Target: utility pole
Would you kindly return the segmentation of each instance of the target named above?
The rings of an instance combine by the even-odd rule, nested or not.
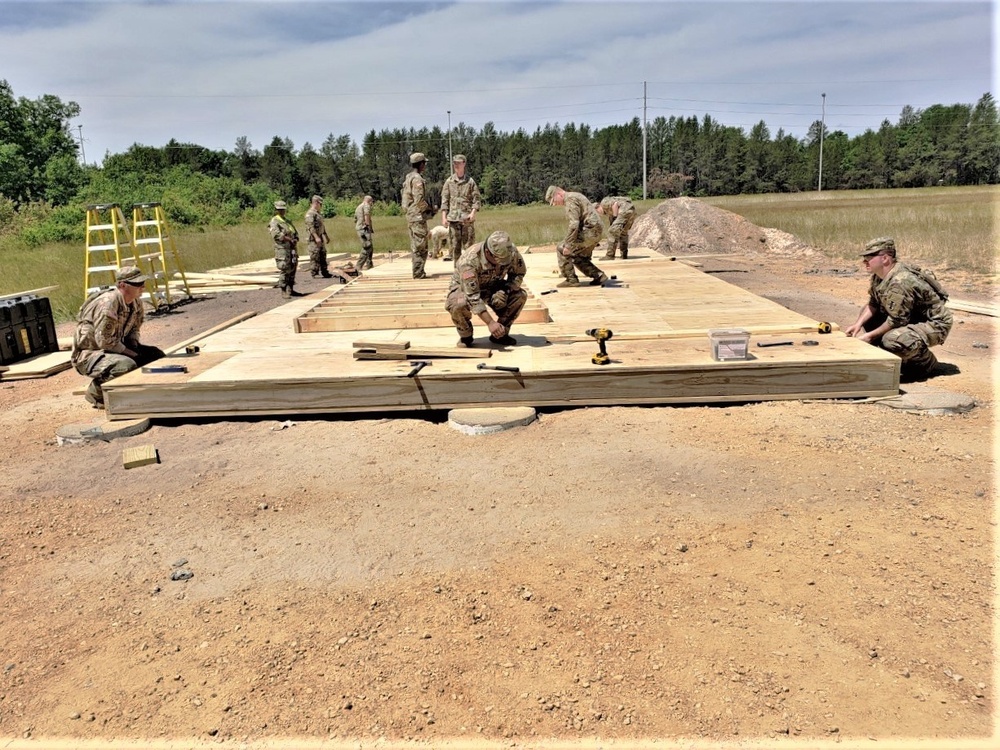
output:
[[[82,124],[77,126],[79,137],[79,144],[80,146],[81,160],[84,166],[86,163],[84,148],[84,141],[82,135]]]
[[[823,149],[825,130],[825,100],[826,94],[822,93],[822,105],[821,126],[820,137],[818,187],[816,191],[821,192],[822,190],[823,155]]]
[[[647,200],[647,82],[643,81],[643,159],[642,172],[643,194],[643,200]]]
[[[447,111],[448,119],[448,146],[449,166],[449,170],[452,163],[453,156],[452,151],[452,139],[451,116],[451,111],[449,110]]]

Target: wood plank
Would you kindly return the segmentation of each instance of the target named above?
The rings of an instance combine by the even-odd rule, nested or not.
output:
[[[71,368],[71,351],[58,351],[39,355],[7,365],[4,371],[0,372],[0,380],[8,381],[43,378]]]
[[[40,288],[15,293],[11,293],[0,295],[0,300],[13,299],[30,295],[43,296],[48,292],[58,289],[58,285],[53,285]]]
[[[954,310],[993,317],[1000,317],[1000,309],[995,305],[988,303],[967,301],[963,300],[949,299],[947,303],[948,307]]]
[[[633,264],[631,258],[614,269],[627,288],[568,288],[544,298],[545,319],[533,323],[527,314],[514,323],[515,347],[490,350],[493,362],[521,369],[517,374],[476,370],[477,358],[439,357],[415,379],[406,377],[420,352],[454,351],[456,332],[445,310],[415,316],[433,327],[410,329],[413,320],[392,319],[421,295],[443,295],[450,270],[428,284],[407,279],[409,267],[379,265],[360,280],[291,302],[209,336],[201,342],[217,360],[207,359],[205,351],[191,360],[187,375],[154,376],[133,372],[106,384],[105,397],[111,419],[145,416],[193,416],[325,414],[502,405],[577,405],[715,403],[795,398],[872,398],[898,393],[899,358],[838,332],[818,336],[818,322],[686,265],[651,256]],[[714,362],[707,332],[713,328],[745,328],[758,338],[791,337],[793,346],[753,349],[750,361]],[[342,330],[317,330],[307,335],[294,335],[298,325],[343,323],[342,316],[324,308],[368,289],[377,278],[380,300],[397,298],[395,304],[370,306],[364,318],[353,305],[349,317],[354,325],[378,323],[389,327]],[[555,255],[530,254],[524,287],[536,294],[557,282]],[[354,342],[409,340],[406,359],[354,359]],[[590,362],[598,347],[583,331],[604,326],[616,331],[607,345],[612,364],[597,367]],[[474,318],[475,337],[484,339],[486,329]],[[451,266],[441,261],[428,261],[429,270]],[[819,346],[801,346],[805,339],[818,340]],[[375,354],[394,355],[394,351],[375,348]],[[309,318],[320,304],[325,311]]]
[[[251,318],[257,315],[256,311],[247,311],[229,320],[212,327],[203,332],[181,342],[165,350],[168,355],[182,350],[189,346],[210,336]]]
[[[406,340],[380,340],[370,339],[368,340],[361,340],[353,342],[352,346],[357,349],[362,348],[386,350],[391,349],[404,350],[410,348],[410,341]]]
[[[383,314],[375,313],[356,315],[315,315],[308,313],[294,320],[296,333],[333,332],[353,332],[365,330],[376,330],[453,327],[450,315],[444,311],[425,311],[408,309],[403,311]],[[533,310],[525,309],[518,319],[518,324],[547,322],[549,318],[548,311],[543,308]]]
[[[152,445],[143,445],[131,447],[124,449],[122,455],[124,469],[130,469],[159,462],[158,450]]]
[[[671,339],[680,338],[703,337],[707,335],[707,330],[703,328],[694,328],[669,331],[647,331],[618,333],[613,331],[613,341]],[[777,325],[761,325],[739,326],[744,330],[748,331],[751,335],[767,335],[801,333],[814,333],[819,334],[819,322],[812,325],[793,325],[789,326]],[[567,334],[553,334],[546,337],[551,343],[569,343],[593,341],[593,337],[588,336],[584,333],[569,333]],[[839,324],[830,323],[831,332],[840,330]]]
[[[447,358],[473,358],[480,359],[489,358],[492,354],[492,350],[483,348],[469,348],[457,346],[449,349],[423,349],[395,350],[357,349],[353,355],[354,359],[363,360],[393,360]]]

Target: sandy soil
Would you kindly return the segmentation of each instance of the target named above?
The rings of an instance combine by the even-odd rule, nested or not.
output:
[[[0,736],[20,742],[120,738],[243,745],[270,739],[348,741],[351,748],[399,743],[551,747],[555,742],[622,747],[644,740],[702,741],[857,740],[882,748],[915,737],[938,738],[947,747],[966,747],[994,735],[994,381],[990,363],[997,344],[994,319],[961,314],[939,357],[960,370],[904,389],[953,391],[973,396],[979,405],[967,414],[933,417],[848,401],[780,402],[714,406],[545,410],[533,426],[474,438],[448,428],[444,414],[354,418],[266,420],[164,422],[133,439],[58,447],[55,428],[96,418],[80,395],[84,380],[71,371],[43,380],[1,384],[0,596],[3,602]],[[743,253],[703,260],[705,270],[823,321],[852,322],[867,285],[862,273],[815,254]],[[246,310],[280,303],[277,292],[260,291],[196,302],[146,324],[149,343],[175,343]],[[159,449],[161,464],[122,470],[122,448],[150,443]],[[951,276],[954,296],[983,297],[985,287]],[[170,579],[176,569],[194,573],[188,581]]]

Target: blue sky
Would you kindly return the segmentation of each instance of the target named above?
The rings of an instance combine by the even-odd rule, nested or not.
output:
[[[1000,26],[997,2],[853,2],[746,2],[588,2],[327,2],[103,1],[0,0],[0,74],[20,98],[52,94],[78,103],[87,162],[95,163],[136,143],[160,147],[171,138],[229,151],[242,135],[260,150],[276,136],[318,148],[329,134],[348,134],[358,142],[372,129],[441,126],[464,124],[476,129],[491,121],[502,132],[572,122],[601,127],[642,117],[646,81],[646,118],[709,115],[724,124],[748,129],[763,119],[774,135],[780,128],[800,138],[824,113],[827,127],[854,135],[897,118],[902,107],[975,102],[987,91],[996,95],[998,61],[995,42]]]

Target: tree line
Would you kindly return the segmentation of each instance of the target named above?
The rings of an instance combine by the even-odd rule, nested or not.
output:
[[[585,124],[548,124],[530,131],[499,132],[491,122],[477,130],[461,123],[449,133],[438,128],[371,130],[358,145],[350,136],[329,134],[317,148],[308,142],[297,148],[288,138],[276,136],[260,150],[241,136],[229,152],[171,140],[162,147],[135,144],[121,154],[106,154],[100,167],[78,165],[78,145],[68,123],[81,109],[50,94],[35,100],[17,99],[7,81],[0,81],[0,230],[18,224],[17,215],[41,215],[57,235],[59,225],[78,228],[86,203],[161,201],[171,220],[183,224],[232,224],[269,212],[273,199],[302,200],[314,193],[349,203],[371,193],[382,213],[395,213],[410,152],[421,151],[428,155],[427,180],[435,186],[450,174],[449,153],[464,153],[487,204],[525,204],[541,200],[547,185],[557,183],[596,199],[613,193],[642,197],[643,126],[637,117],[624,124],[594,129]],[[748,130],[723,124],[709,116],[654,118],[646,129],[648,197],[705,196],[816,190],[820,185],[820,151],[822,147],[822,190],[989,184],[1000,182],[1000,120],[993,95],[986,93],[975,103],[902,108],[899,119],[853,137],[815,122],[801,140],[779,129],[774,135],[763,120]]]

